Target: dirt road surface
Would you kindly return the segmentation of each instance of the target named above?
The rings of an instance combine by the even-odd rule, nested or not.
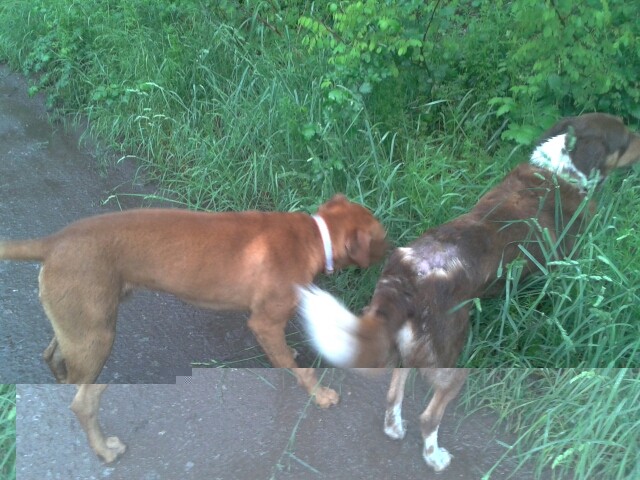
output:
[[[439,433],[440,443],[455,456],[448,470],[437,474],[428,468],[421,457],[421,436],[418,418],[428,396],[428,389],[419,377],[408,384],[403,414],[408,426],[405,440],[388,439],[382,431],[386,391],[390,374],[386,372],[377,378],[364,377],[352,371],[327,370],[322,381],[341,392],[341,404],[325,411],[312,406],[289,372],[277,369],[207,369],[196,371],[193,377],[178,380],[178,385],[112,385],[105,392],[101,420],[106,433],[117,436],[129,446],[123,458],[108,466],[100,462],[88,447],[84,435],[68,407],[76,387],[64,385],[18,385],[17,450],[17,473],[20,480],[61,479],[166,480],[321,480],[414,480],[478,480],[506,451],[505,444],[513,443],[513,436],[492,429],[495,419],[492,415],[468,414],[454,406],[446,414]],[[506,479],[516,466],[515,459],[509,457],[493,472],[492,479]],[[518,470],[514,478],[527,480],[535,477],[529,469]]]

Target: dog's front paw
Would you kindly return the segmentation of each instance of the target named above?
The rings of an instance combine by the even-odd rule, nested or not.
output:
[[[339,401],[339,395],[333,390],[329,388],[325,387],[319,387],[313,392],[315,402],[318,407],[323,408],[327,408],[331,406],[336,405]]]
[[[448,467],[453,457],[446,449],[438,447],[431,446],[430,448],[425,447],[423,451],[423,457],[426,463],[431,467],[437,472],[442,471]]]
[[[385,418],[384,431],[387,436],[393,439],[399,440],[404,438],[406,431],[406,423],[407,422],[403,421],[399,407],[395,407],[391,409],[388,409],[385,413]]]
[[[120,441],[118,437],[113,436],[106,439],[106,447],[96,451],[97,455],[102,458],[105,463],[110,463],[114,461],[121,455],[126,451],[126,445]]]

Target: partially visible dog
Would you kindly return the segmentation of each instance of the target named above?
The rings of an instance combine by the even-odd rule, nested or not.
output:
[[[316,215],[272,212],[208,213],[176,210],[144,209],[102,215],[77,221],[59,232],[42,239],[0,242],[0,259],[40,261],[42,265],[39,277],[41,302],[54,330],[54,337],[43,355],[58,382],[81,384],[72,405],[94,451],[107,462],[115,460],[126,448],[116,437],[106,439],[100,430],[97,416],[104,385],[93,385],[110,354],[115,335],[118,304],[132,288],[146,288],[171,293],[191,303],[208,308],[249,310],[251,314],[248,324],[273,366],[293,369],[299,382],[322,408],[338,403],[337,392],[320,386],[312,368],[298,369],[292,351],[285,342],[284,329],[297,304],[296,284],[309,284],[318,273],[353,265],[365,267],[382,259],[386,250],[385,230],[367,209],[349,201],[342,195],[337,195],[320,207]]]
[[[462,387],[468,374],[468,369],[444,368],[424,368],[419,371],[429,382],[434,389],[434,393],[427,407],[421,415],[420,420],[423,442],[423,457],[426,463],[437,472],[444,470],[450,463],[452,456],[447,450],[438,446],[438,430],[445,410],[450,401],[456,396]],[[401,411],[406,381],[409,375],[410,369],[404,368],[393,369],[392,379],[387,396],[387,408],[385,414],[384,432],[391,438],[396,439],[404,438],[406,430]]]
[[[536,146],[529,163],[520,164],[499,184],[482,197],[470,212],[427,232],[408,246],[395,249],[386,263],[370,303],[359,317],[352,314],[334,297],[316,287],[300,288],[300,308],[309,335],[316,349],[330,362],[339,367],[377,367],[400,363],[406,367],[434,368],[455,366],[466,340],[471,298],[493,296],[503,290],[503,280],[499,275],[500,268],[519,258],[525,262],[523,276],[534,273],[545,260],[541,246],[543,236],[551,239],[559,256],[561,251],[569,251],[586,220],[593,210],[593,204],[584,205],[586,193],[593,184],[605,178],[613,169],[630,166],[640,160],[640,136],[629,131],[620,119],[606,114],[594,113],[563,119],[546,132]],[[440,465],[448,462],[433,460],[433,464]]]

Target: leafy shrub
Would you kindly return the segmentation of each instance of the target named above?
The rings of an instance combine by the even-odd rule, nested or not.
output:
[[[313,52],[326,51],[330,68],[320,82],[328,101],[325,107],[331,116],[355,115],[367,106],[375,122],[383,121],[383,127],[392,130],[416,110],[419,114],[439,115],[441,111],[424,107],[442,99],[456,104],[472,89],[478,88],[477,96],[486,100],[486,86],[505,89],[504,82],[497,71],[500,60],[498,29],[508,20],[496,5],[469,1],[440,2],[369,0],[365,1],[346,1],[328,4],[326,11],[314,12],[313,16],[302,15],[299,22],[306,33],[303,42]]]
[[[509,34],[511,41],[504,68],[510,84],[509,94],[503,97],[496,96],[490,103],[497,107],[497,115],[508,114],[513,123],[503,138],[528,145],[543,128],[550,126],[558,117],[590,111],[602,111],[614,113],[630,119],[640,120],[640,86],[637,80],[640,75],[640,25],[637,14],[637,6],[623,0],[590,2],[519,0],[510,5],[513,21]]]

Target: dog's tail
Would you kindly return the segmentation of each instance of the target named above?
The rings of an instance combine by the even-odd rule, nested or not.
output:
[[[365,368],[384,367],[388,362],[392,353],[392,348],[386,326],[380,317],[372,315],[355,316],[338,300],[328,293],[315,286],[299,287],[299,310],[304,321],[304,325],[315,349],[329,362],[337,367],[350,368]]]
[[[45,239],[32,239],[34,240],[10,241],[0,241],[0,259],[34,261],[43,261],[49,248]]]

